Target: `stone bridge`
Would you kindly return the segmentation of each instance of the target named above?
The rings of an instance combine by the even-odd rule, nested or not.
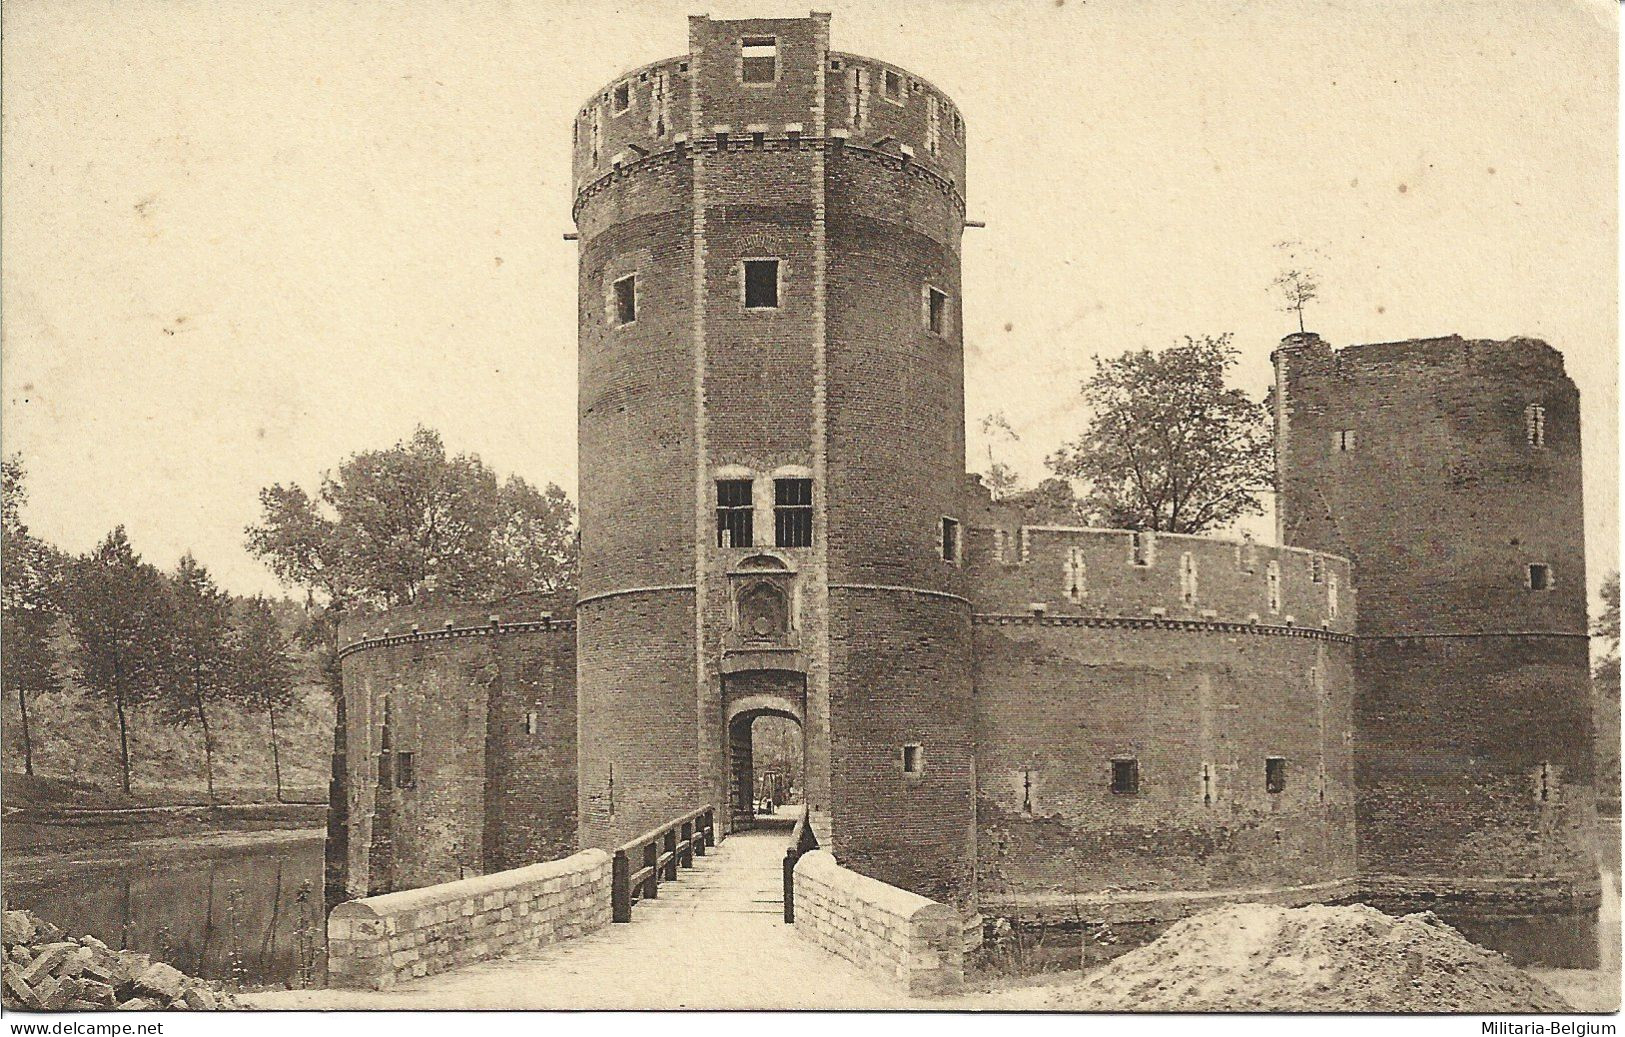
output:
[[[271,1009],[820,1009],[941,1008],[962,983],[966,925],[955,910],[840,867],[828,853],[810,847],[805,822],[758,827],[715,842],[707,810],[650,833],[613,853],[589,849],[561,861],[342,904],[329,919],[330,988],[262,993],[245,998],[254,1007]],[[785,909],[786,871],[792,873],[792,910]]]

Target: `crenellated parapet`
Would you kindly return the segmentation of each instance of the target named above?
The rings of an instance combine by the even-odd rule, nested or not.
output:
[[[1112,620],[1123,619],[1204,624],[1242,630],[1283,629],[1322,630],[1346,636],[1355,630],[1355,594],[1348,561],[1334,554],[1198,536],[1050,525],[974,526],[967,535],[967,566],[977,615],[1036,615],[1052,619]]]

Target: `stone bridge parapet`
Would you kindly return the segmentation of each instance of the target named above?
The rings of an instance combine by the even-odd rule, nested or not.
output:
[[[493,874],[347,902],[334,908],[328,920],[329,985],[340,988],[388,990],[401,981],[436,974],[518,950],[531,950],[594,931],[611,921],[611,857],[601,849],[588,849],[562,859]]]
[[[958,988],[964,979],[965,937],[960,913],[949,906],[841,867],[830,852],[815,849],[802,855],[794,870],[795,926],[797,933],[825,950],[912,995],[933,994]]]

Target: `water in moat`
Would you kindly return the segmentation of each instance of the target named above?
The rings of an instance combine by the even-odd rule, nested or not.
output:
[[[321,986],[324,980],[323,844],[319,832],[312,838],[266,842],[227,849],[185,848],[161,858],[57,862],[42,866],[6,868],[5,893],[6,907],[28,909],[72,935],[90,934],[113,947],[143,951],[184,971],[243,989]]]

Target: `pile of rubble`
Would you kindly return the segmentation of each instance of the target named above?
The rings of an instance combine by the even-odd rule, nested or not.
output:
[[[1066,1011],[1123,1012],[1452,1012],[1490,1014],[1574,1010],[1557,993],[1500,955],[1473,944],[1429,912],[1394,918],[1362,903],[1350,906],[1289,908],[1255,905],[1229,907],[1187,918],[1170,927],[1158,940],[1125,954],[1053,995],[1049,1007]]]
[[[5,952],[0,968],[0,1000],[7,1008],[41,1011],[142,1010],[210,1010],[242,1007],[219,984],[191,977],[141,952],[112,950],[94,937],[71,938],[58,928],[25,911],[4,911],[0,918],[0,940]]]

